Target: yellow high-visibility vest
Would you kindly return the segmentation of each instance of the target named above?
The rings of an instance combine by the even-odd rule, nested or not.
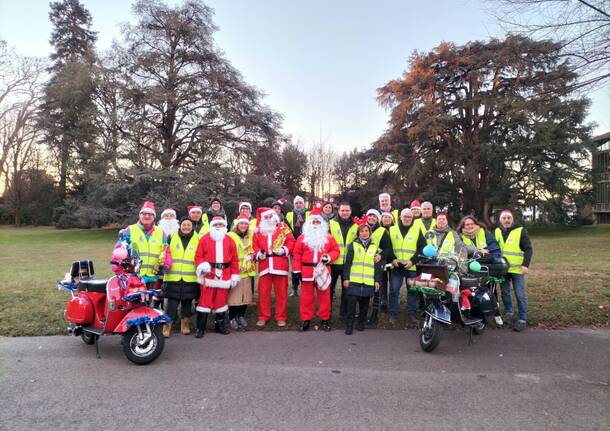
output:
[[[440,248],[440,251],[437,242],[437,238],[436,233],[430,242],[433,246],[437,248],[439,254],[455,254],[455,237],[452,230],[447,232]]]
[[[380,242],[386,230],[386,228],[380,226],[372,233],[371,237],[371,241],[379,248],[380,246]]]
[[[479,250],[487,247],[485,232],[483,228],[479,228],[479,230],[476,235],[475,237],[475,241],[473,242],[470,237],[467,236],[461,233],[461,237],[464,243],[469,246],[474,246]]]
[[[433,218],[429,229],[426,229],[426,228],[421,218],[419,218],[414,220],[413,224],[419,226],[423,236],[425,237],[427,232],[433,231],[436,226],[436,220],[437,219]],[[431,244],[431,240],[427,240],[427,244]]]
[[[139,271],[139,276],[148,276],[155,277],[154,267],[158,264],[158,260],[160,255],[163,250],[163,232],[161,228],[157,226],[154,227],[153,231],[148,240],[141,226],[137,224],[134,224],[129,226],[132,248],[135,248],[141,259],[141,263]]]
[[[194,232],[188,243],[186,249],[183,246],[182,241],[178,234],[172,235],[169,246],[172,259],[172,265],[168,272],[164,275],[164,282],[176,282],[182,280],[186,282],[197,282],[197,277],[194,263],[195,255],[199,242],[199,236]]]
[[[234,242],[236,246],[238,254],[239,262],[240,277],[243,278],[252,277],[256,276],[256,265],[249,265],[245,260],[247,254],[252,252],[252,234],[248,233],[244,238],[240,237],[236,232],[232,231],[227,234]],[[250,270],[248,270],[248,266],[250,266]]]
[[[291,211],[286,214],[286,221],[287,223],[290,227],[293,232],[294,230],[294,211]],[[307,220],[310,214],[310,212],[308,209],[305,213],[305,220]]]
[[[405,236],[403,238],[399,225],[395,225],[391,227],[389,232],[392,244],[393,251],[397,259],[403,262],[411,259],[417,251],[417,244],[420,233],[420,227],[413,223],[407,231]],[[416,270],[416,266],[414,265],[408,269],[411,270]]]
[[[374,261],[378,248],[375,244],[371,242],[367,250],[358,242],[353,242],[354,254],[349,276],[349,280],[350,282],[363,284],[369,286],[374,286],[374,277],[375,261]]]
[[[331,264],[336,265],[343,265],[347,249],[347,246],[351,243],[357,238],[358,228],[356,224],[354,224],[349,228],[347,234],[346,239],[344,242],[340,224],[335,220],[330,220],[329,225],[331,234],[334,238],[339,246],[340,250],[340,257]]]
[[[495,229],[495,237],[499,244],[503,256],[507,261],[509,265],[508,273],[522,274],[522,267],[524,260],[524,253],[520,246],[521,235],[524,228],[520,227],[512,230],[509,234],[505,243],[500,227]]]

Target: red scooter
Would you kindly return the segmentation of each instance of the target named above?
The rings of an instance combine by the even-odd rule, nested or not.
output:
[[[164,346],[164,339],[162,335],[162,323],[171,323],[171,319],[160,311],[146,305],[150,296],[159,292],[147,289],[145,284],[136,274],[137,265],[130,257],[120,262],[110,262],[120,269],[109,280],[93,279],[94,270],[92,260],[83,260],[73,263],[71,270],[64,279],[58,281],[58,287],[69,291],[73,297],[66,305],[65,317],[69,323],[69,330],[76,336],[80,336],[85,343],[90,345],[95,344],[97,357],[99,358],[98,337],[104,334],[123,334],[122,344],[124,353],[130,361],[141,365],[151,363],[162,353]]]

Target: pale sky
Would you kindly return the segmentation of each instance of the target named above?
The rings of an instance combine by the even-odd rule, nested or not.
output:
[[[490,5],[483,0],[379,0],[375,1],[345,0],[299,2],[282,0],[207,0],[207,4],[215,9],[215,22],[220,28],[215,37],[216,42],[236,68],[240,70],[248,83],[257,87],[266,94],[265,103],[284,115],[283,130],[308,145],[322,136],[334,149],[340,151],[367,147],[384,132],[389,114],[376,103],[376,89],[392,79],[400,77],[413,50],[428,51],[444,40],[460,44],[493,36],[501,37],[504,33],[484,9]],[[5,40],[22,55],[47,56],[52,51],[48,41],[52,26],[48,19],[48,0],[0,0],[0,38]],[[119,24],[132,20],[130,0],[81,0],[92,14],[94,30],[98,32],[97,51],[107,50],[113,39],[120,39]],[[588,95],[593,101],[588,120],[598,123],[596,133],[610,132],[610,85]]]

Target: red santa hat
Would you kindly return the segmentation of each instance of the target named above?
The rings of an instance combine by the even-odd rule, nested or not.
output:
[[[241,213],[241,209],[244,207],[246,207],[250,209],[250,211],[252,211],[252,207],[251,203],[247,202],[244,201],[239,203],[238,209]]]
[[[321,212],[321,210],[319,207],[315,207],[315,208],[311,210],[309,217],[310,220],[318,219],[318,220],[322,221],[323,219]]]
[[[500,217],[505,216],[510,216],[512,218],[513,216],[512,211],[508,210],[509,209],[505,209],[500,212]]]
[[[154,216],[156,216],[155,206],[154,206],[153,202],[149,201],[145,201],[139,212],[141,214],[147,214],[145,213],[151,214]]]
[[[419,200],[412,200],[410,204],[410,208],[411,210],[416,209],[421,209],[421,204]]]
[[[256,220],[257,218],[256,226],[258,227],[259,226],[262,219],[264,217],[268,215],[272,215],[277,216],[277,215],[273,209],[268,207],[261,207],[257,209],[257,215]]]
[[[227,225],[227,223],[223,216],[214,216],[212,219],[211,223],[210,221],[210,226],[222,225],[226,227]]]
[[[162,218],[167,214],[173,214],[175,218],[177,215],[175,210],[171,208],[168,208],[164,209],[160,216]]]
[[[186,207],[189,215],[193,212],[198,212],[203,213],[203,209],[202,206],[196,205],[191,205]]]

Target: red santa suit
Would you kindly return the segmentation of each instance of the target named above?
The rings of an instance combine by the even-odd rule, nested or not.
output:
[[[288,257],[292,251],[295,241],[294,237],[289,227],[285,223],[280,223],[275,211],[269,208],[258,208],[257,213],[257,220],[258,226],[257,231],[253,236],[253,248],[258,264],[258,273],[259,277],[258,286],[259,293],[258,308],[258,320],[266,323],[271,317],[271,291],[273,288],[275,295],[275,321],[284,323],[286,320],[289,261]],[[266,223],[276,225],[271,234],[265,233],[263,228]]]
[[[234,241],[225,233],[220,240],[214,240],[214,232],[212,231],[203,236],[199,242],[195,257],[196,272],[200,283],[200,295],[196,309],[197,312],[207,313],[214,312],[219,313],[224,312],[228,309],[227,300],[230,287],[240,282],[238,253]],[[220,217],[224,226],[226,227],[226,221]]]
[[[331,319],[331,304],[330,289],[319,290],[314,280],[314,268],[323,258],[330,274],[330,263],[336,260],[340,255],[340,249],[335,239],[328,232],[328,225],[323,220],[318,209],[314,209],[303,227],[303,233],[298,239],[293,251],[293,272],[301,274],[302,285],[300,303],[300,318],[304,321],[309,321],[313,319],[315,312],[315,296],[318,300],[318,316],[323,322]],[[318,219],[320,223],[318,228],[314,230],[312,226],[313,219]]]

